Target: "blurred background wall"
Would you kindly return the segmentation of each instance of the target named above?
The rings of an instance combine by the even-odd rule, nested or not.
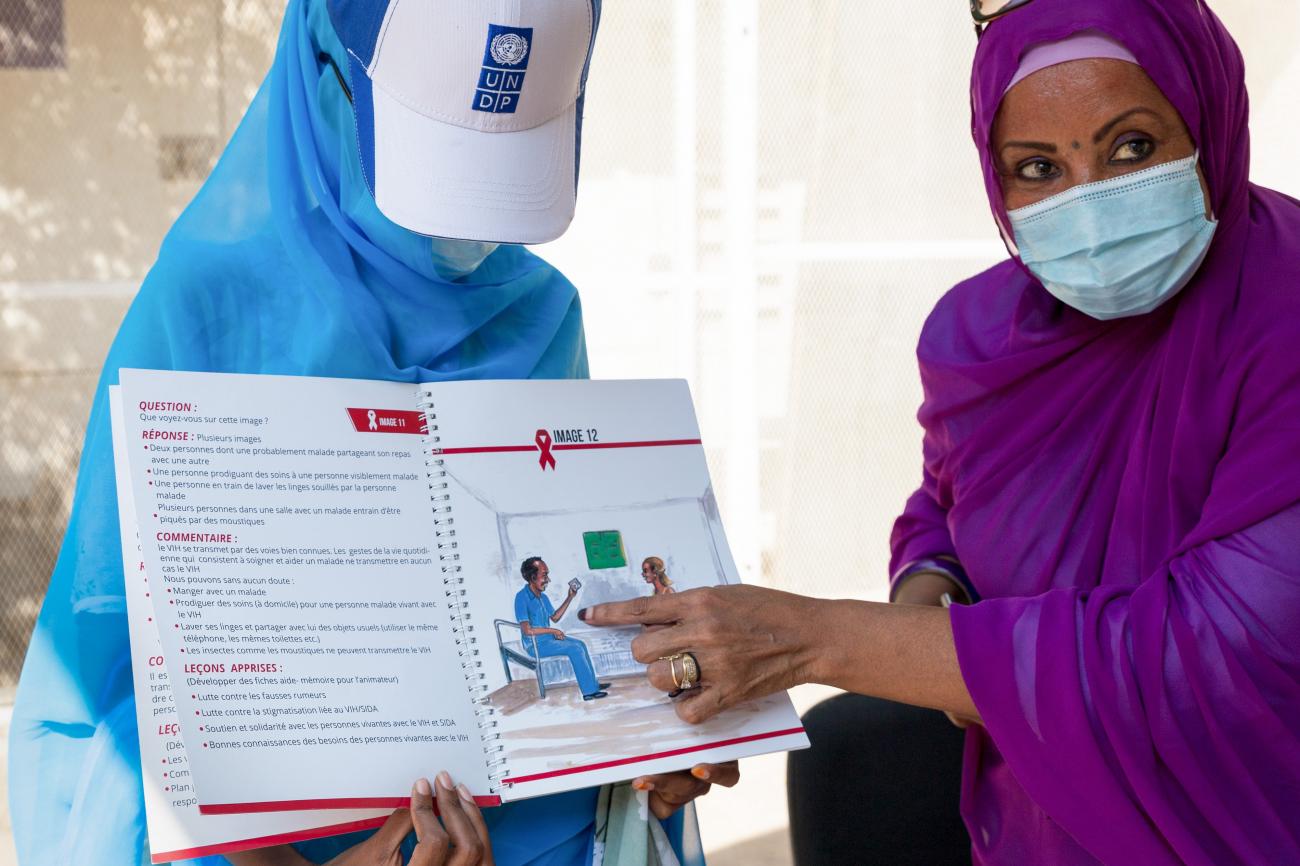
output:
[[[566,237],[537,251],[561,267],[582,290],[594,377],[682,376],[692,383],[727,530],[747,580],[820,596],[884,597],[888,528],[920,476],[914,344],[926,313],[946,287],[1006,255],[990,221],[969,132],[966,83],[975,41],[964,2],[890,3],[874,0],[607,0],[590,75],[578,215]],[[261,80],[273,51],[284,0],[0,0],[0,593],[0,700],[11,693],[67,517],[88,404],[106,348],[169,224],[197,190]],[[1243,45],[1252,95],[1254,180],[1299,194],[1300,0],[1221,0],[1213,4]],[[751,761],[740,790],[712,796],[703,805],[706,843],[715,851],[751,843],[750,863],[784,842],[783,760]],[[802,706],[825,692],[806,688],[795,697]]]

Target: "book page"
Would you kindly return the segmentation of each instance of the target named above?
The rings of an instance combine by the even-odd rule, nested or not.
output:
[[[446,591],[432,532],[433,510],[415,385],[319,378],[123,370],[121,376],[130,482],[138,510],[142,557],[151,580],[153,606],[199,806],[205,814],[316,808],[392,808],[406,803],[413,780],[445,769],[480,796],[489,790],[481,734],[448,614]]]
[[[150,586],[141,556],[125,455],[125,430],[118,386],[110,387],[110,404],[130,646],[144,796],[151,860],[154,864],[208,856],[335,835],[378,826],[386,820],[389,810],[286,812],[251,815],[201,815],[194,792],[187,754],[179,733],[178,719],[150,601]]]
[[[785,694],[744,705],[696,727],[678,720],[669,697],[650,686],[629,648],[637,629],[594,629],[577,619],[580,607],[652,593],[651,576],[663,572],[675,591],[739,581],[726,541],[685,381],[530,381],[526,382],[445,382],[427,386],[454,527],[465,613],[473,627],[482,679],[480,691],[491,709],[504,764],[498,773],[503,799],[515,799],[766,752],[807,746],[801,724]],[[549,584],[539,595],[526,585],[520,567],[536,556],[545,564]],[[520,622],[531,616],[530,624],[559,629],[565,636],[525,636]],[[565,609],[571,582],[578,592]]]

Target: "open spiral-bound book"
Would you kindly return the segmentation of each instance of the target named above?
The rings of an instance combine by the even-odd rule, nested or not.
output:
[[[582,606],[651,593],[646,575],[662,573],[677,591],[738,581],[723,532],[687,387],[683,381],[474,381],[414,384],[361,380],[127,370],[111,393],[127,591],[146,804],[154,862],[371,827],[407,798],[413,778],[446,769],[486,805],[807,745],[802,726],[785,694],[754,702],[693,727],[677,719],[670,698],[650,687],[630,648],[636,630],[587,628],[576,616]]]

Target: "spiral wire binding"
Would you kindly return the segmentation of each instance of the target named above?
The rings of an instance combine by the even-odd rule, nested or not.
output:
[[[465,579],[462,575],[448,483],[432,391],[423,389],[418,406],[425,415],[422,442],[424,446],[427,482],[433,507],[437,557],[443,577],[447,603],[451,611],[458,656],[468,687],[481,737],[493,794],[509,784],[503,782],[506,761],[495,709],[487,699],[488,685],[477,637],[465,601],[467,591],[464,587]]]

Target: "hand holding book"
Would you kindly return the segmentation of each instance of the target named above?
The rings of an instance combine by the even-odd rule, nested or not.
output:
[[[412,786],[410,807],[396,810],[373,835],[328,861],[324,866],[400,866],[403,861],[401,850],[403,842],[413,830],[418,841],[407,866],[494,866],[495,862],[486,823],[479,808],[464,785],[455,786],[447,772],[438,773],[433,785],[423,777]],[[233,866],[314,866],[291,846],[285,845],[226,854]]]
[[[739,781],[740,775],[738,761],[731,761],[720,764],[698,764],[686,771],[639,777],[631,782],[634,789],[650,792],[648,801],[651,812],[661,820],[666,820],[686,804],[708,793],[715,784],[731,788]]]

